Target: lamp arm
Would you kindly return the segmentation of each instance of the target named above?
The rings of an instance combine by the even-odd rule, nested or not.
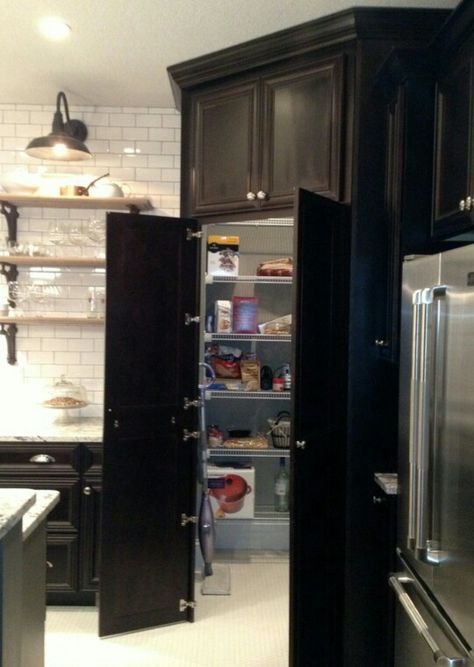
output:
[[[57,109],[56,113],[60,112],[60,103],[62,99],[64,107],[66,118],[66,123],[67,125],[70,121],[69,111],[68,104],[66,96],[64,92],[60,91],[57,95]]]

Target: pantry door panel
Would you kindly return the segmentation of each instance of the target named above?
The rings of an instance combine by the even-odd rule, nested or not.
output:
[[[183,410],[184,397],[194,397],[198,381],[198,324],[186,324],[186,315],[195,316],[198,306],[199,239],[192,235],[197,226],[197,221],[111,212],[107,217],[107,282],[105,370],[103,495],[101,541],[99,634],[103,636],[170,623],[193,620],[193,610],[182,603],[194,600],[194,530],[192,524],[181,526],[181,514],[195,514],[196,439],[184,440],[185,429],[193,432],[197,427],[197,408]]]

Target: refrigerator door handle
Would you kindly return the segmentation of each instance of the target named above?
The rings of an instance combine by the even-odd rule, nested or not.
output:
[[[403,573],[397,573],[389,577],[389,584],[395,592],[400,603],[404,609],[419,635],[424,639],[432,652],[434,664],[440,667],[465,667],[467,664],[466,659],[462,657],[449,657],[445,655],[429,631],[428,626],[419,612],[414,603],[404,588],[402,584],[413,582],[412,578]]]
[[[417,493],[417,448],[418,444],[420,388],[421,312],[422,290],[418,289],[413,293],[412,306],[411,376],[410,389],[409,454],[408,516],[407,539],[407,547],[414,551],[416,539],[416,510],[415,512]]]
[[[446,285],[439,285],[434,287],[423,289],[421,295],[421,305],[418,366],[419,380],[419,390],[416,417],[417,426],[416,441],[416,474],[414,506],[415,528],[414,553],[417,559],[432,565],[437,565],[440,561],[438,553],[433,547],[431,532],[432,510],[432,499],[430,479],[430,464],[432,440],[436,430],[432,422],[433,416],[431,406],[433,391],[432,352],[437,342],[437,328],[432,326],[432,317],[433,303],[446,296]]]

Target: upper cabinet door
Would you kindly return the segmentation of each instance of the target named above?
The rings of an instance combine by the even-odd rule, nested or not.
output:
[[[294,200],[296,186],[326,195],[336,200],[340,198],[341,180],[341,147],[343,76],[343,56],[338,56],[290,73],[265,78],[263,82],[264,104],[261,183],[259,190],[266,196],[262,201],[263,207],[287,205]]]
[[[197,273],[198,241],[187,232],[196,228],[196,221],[141,215],[110,213],[107,218],[107,290],[102,523],[101,542],[99,634],[106,635],[192,619],[192,609],[185,604],[193,600],[194,590],[193,561],[194,531],[190,522],[182,526],[182,514],[193,515],[195,504],[196,439],[187,436],[197,429],[197,408],[184,410],[184,397],[196,398],[198,367],[198,340],[196,324],[189,319],[196,315],[198,287]]]
[[[251,180],[256,171],[257,149],[257,83],[253,82],[238,84],[229,89],[220,89],[197,95],[193,100],[194,137],[192,179],[191,187],[193,194],[193,209],[195,213],[210,213],[224,210],[229,211],[253,208],[252,195],[254,188]]]
[[[442,78],[438,81],[436,97],[436,118],[435,171],[433,205],[433,229],[435,237],[448,236],[471,228],[474,223],[474,93],[474,37],[470,47],[464,50],[444,71]]]
[[[292,206],[296,187],[302,186],[336,200],[340,198],[342,165],[343,55],[338,55],[315,62],[286,66],[261,68],[258,78],[244,80],[237,76],[233,82],[211,87],[191,95],[190,156],[185,147],[185,210],[191,201],[190,213],[198,215],[241,212]],[[186,170],[188,158],[191,169]]]

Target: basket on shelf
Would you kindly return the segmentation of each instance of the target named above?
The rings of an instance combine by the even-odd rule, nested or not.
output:
[[[280,449],[288,449],[290,446],[290,436],[291,424],[290,413],[287,411],[280,411],[274,419],[269,419],[267,420],[270,426],[270,428],[266,435],[271,435],[273,446]]]

